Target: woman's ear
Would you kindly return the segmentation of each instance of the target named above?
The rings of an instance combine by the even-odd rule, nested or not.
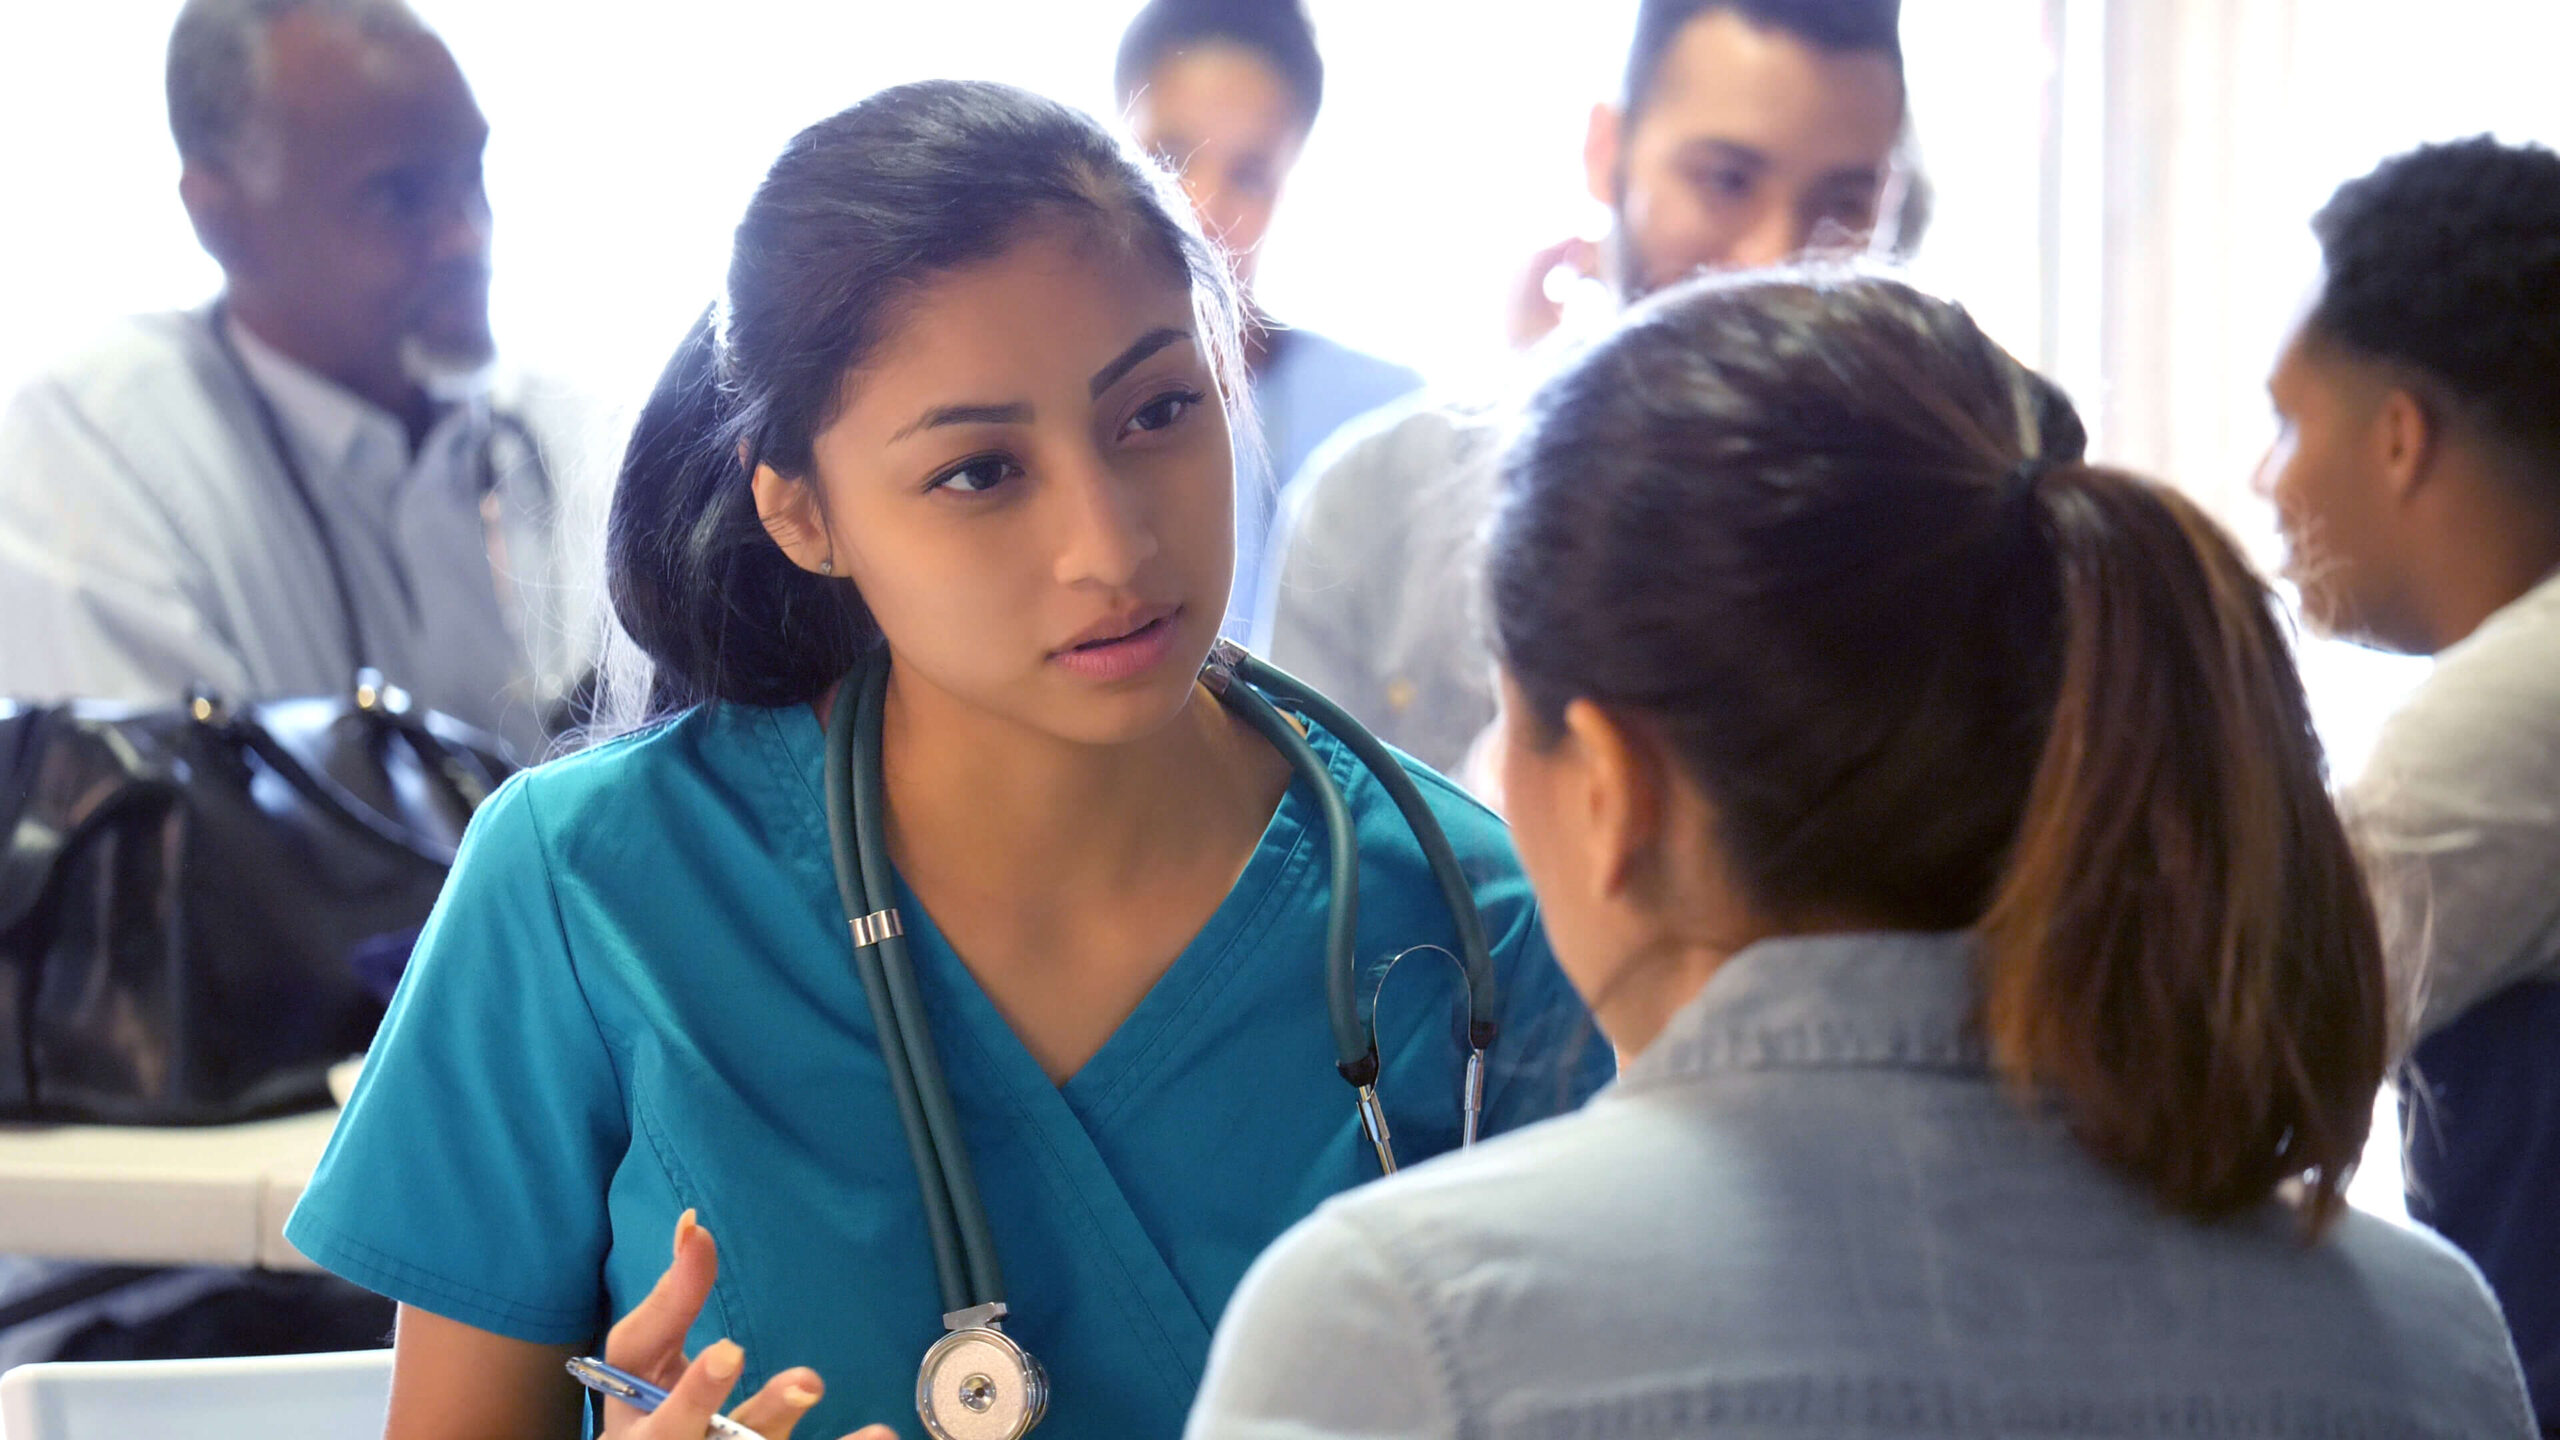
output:
[[[1564,802],[1579,808],[1587,880],[1596,896],[1620,896],[1655,868],[1663,829],[1663,806],[1668,757],[1650,729],[1627,723],[1591,701],[1577,699],[1563,713],[1563,744],[1571,750],[1573,782]]]
[[[755,503],[768,534],[794,564],[813,573],[833,573],[834,547],[812,485],[786,478],[768,464],[758,464],[750,481]]]

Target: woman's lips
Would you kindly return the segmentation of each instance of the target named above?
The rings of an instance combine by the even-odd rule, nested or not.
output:
[[[1164,662],[1171,652],[1181,608],[1177,607],[1122,636],[1071,647],[1054,653],[1049,659],[1080,677],[1103,682],[1125,681],[1143,675]]]

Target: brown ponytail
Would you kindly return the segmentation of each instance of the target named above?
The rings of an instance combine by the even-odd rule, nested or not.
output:
[[[2078,464],[2085,436],[2068,400],[1985,338],[1960,309],[1880,278],[1768,275],[1697,282],[1657,297],[1545,387],[1510,458],[1490,569],[1498,644],[1533,727],[1554,728],[1577,697],[1648,718],[1713,803],[1722,858],[1757,912],[1780,927],[1978,932],[1989,1050],[2008,1078],[2066,1113],[2089,1148],[2177,1213],[2232,1214],[2307,1178],[2302,1206],[2314,1232],[2337,1214],[2384,1066],[2384,1001],[2377,927],[2324,784],[2321,757],[2277,610],[2227,539],[2191,504],[2156,484]]]
[[[2387,1027],[2380,941],[2360,873],[2325,788],[2321,755],[2272,597],[2219,530],[2184,496],[2121,472],[2073,467],[2045,475],[2038,495],[2063,574],[2062,678],[2010,864],[1979,927],[1986,945],[1985,1028],[1996,1058],[2013,1079],[2059,1095],[2085,1144],[2142,1181],[2171,1209],[2208,1218],[2248,1208],[2289,1177],[2308,1177],[2302,1206],[2314,1231],[2334,1217],[2370,1126],[2371,1100],[2386,1065]]]

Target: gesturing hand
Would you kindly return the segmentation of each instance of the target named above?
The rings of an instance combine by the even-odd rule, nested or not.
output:
[[[1564,306],[1548,290],[1549,279],[1560,267],[1584,279],[1597,278],[1601,269],[1601,248],[1589,239],[1569,237],[1536,251],[1513,277],[1506,310],[1506,337],[1514,349],[1527,350],[1557,328],[1564,318]]]
[[[655,1413],[644,1414],[615,1399],[605,1401],[605,1433],[609,1440],[701,1440],[744,1369],[744,1352],[724,1337],[688,1361],[682,1347],[686,1335],[711,1292],[718,1268],[716,1242],[689,1210],[678,1220],[670,1265],[647,1296],[608,1331],[603,1359],[670,1392]],[[774,1375],[758,1392],[731,1412],[731,1418],[768,1440],[784,1440],[823,1393],[822,1379],[808,1367],[794,1367]],[[847,1440],[896,1440],[887,1426],[869,1426]]]

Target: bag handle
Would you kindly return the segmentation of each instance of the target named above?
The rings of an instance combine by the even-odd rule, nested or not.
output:
[[[13,722],[1,733],[15,738],[6,755],[0,755],[0,935],[12,930],[39,904],[56,855],[63,849],[65,836],[43,823],[22,823],[27,809],[31,807],[36,757],[41,756],[55,713],[52,708],[0,706],[0,718]]]
[[[498,781],[473,753],[449,743],[409,706],[403,693],[384,684],[378,672],[368,669],[359,672],[354,697],[356,711],[404,739],[430,779],[442,785],[447,795],[466,818],[476,813]]]
[[[230,713],[217,698],[200,691],[189,697],[189,713],[198,723],[214,727],[254,753],[307,800],[395,848],[448,868],[455,861],[455,848],[420,836],[396,816],[386,815],[326,774],[307,767],[250,715]],[[386,683],[379,672],[367,666],[357,672],[351,697],[356,715],[379,731],[399,737],[411,750],[430,784],[438,785],[467,821],[485,801],[498,782],[475,754],[447,742],[411,707],[406,693]]]
[[[183,802],[183,787],[165,779],[138,777],[124,783],[71,826],[58,830],[38,825],[22,825],[8,859],[10,873],[30,878],[31,883],[0,888],[0,935],[9,932],[41,908],[59,880],[58,858],[83,848],[97,832],[121,820],[130,811],[155,807],[166,808]]]
[[[162,778],[134,777],[117,786],[78,820],[63,828],[29,816],[34,767],[63,718],[63,706],[21,708],[8,717],[21,721],[16,742],[0,770],[0,780],[29,786],[0,817],[0,935],[8,934],[41,908],[54,886],[59,858],[84,846],[96,832],[137,808],[175,805],[182,797],[182,787]]]
[[[385,815],[324,773],[311,770],[252,718],[216,710],[210,715],[196,713],[196,721],[253,753],[307,801],[374,837],[378,842],[447,868],[454,862],[455,849],[417,835],[397,819]]]

